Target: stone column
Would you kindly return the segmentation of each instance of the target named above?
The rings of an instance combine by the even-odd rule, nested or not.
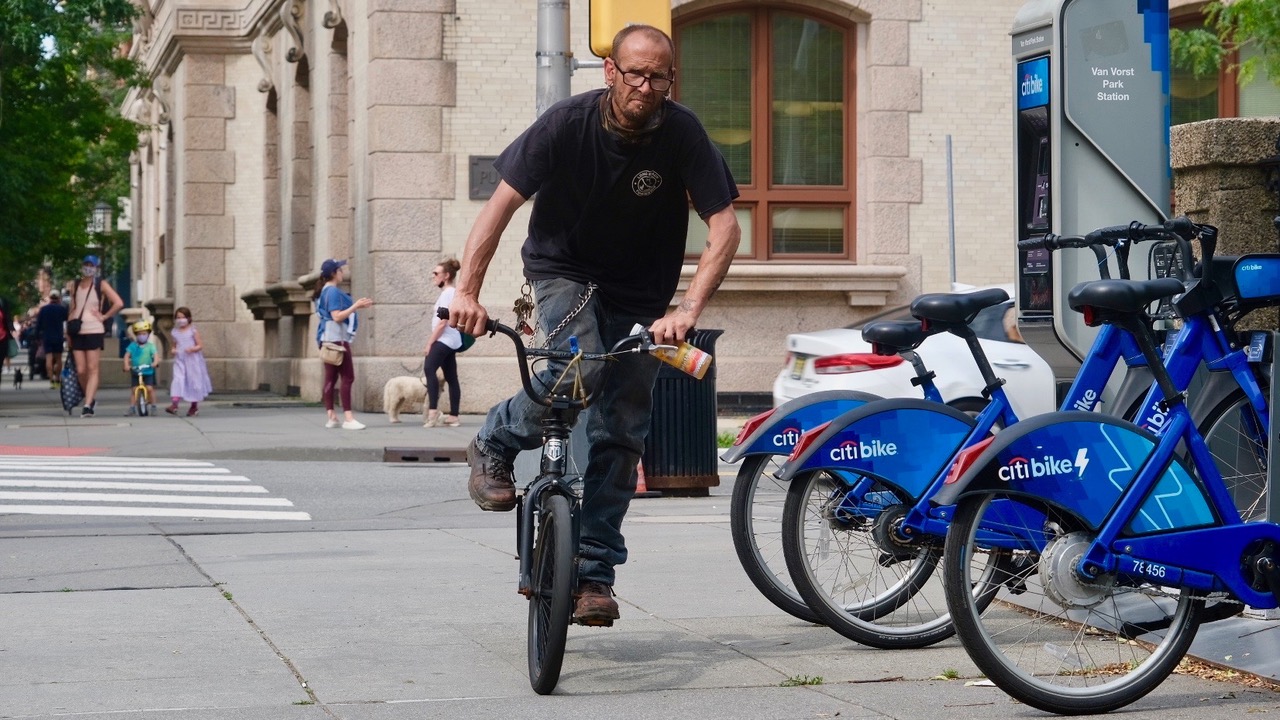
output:
[[[350,38],[368,38],[369,46],[349,49],[352,76],[368,78],[365,87],[356,86],[351,105],[362,110],[351,139],[354,163],[362,169],[354,190],[355,204],[353,256],[356,260],[353,293],[373,297],[376,306],[362,317],[360,336],[357,341],[356,404],[363,409],[380,409],[383,384],[392,376],[409,374],[421,364],[421,351],[430,328],[425,305],[430,294],[429,269],[441,256],[441,200],[453,198],[455,178],[453,156],[442,149],[442,108],[455,105],[456,71],[454,63],[443,60],[443,23],[452,21],[455,3],[451,0],[372,0],[368,5],[365,33],[353,27]]]
[[[231,349],[226,343],[212,340],[230,336],[229,328],[234,324],[236,297],[226,273],[228,251],[235,247],[234,211],[226,202],[228,187],[236,182],[235,150],[227,144],[227,121],[236,117],[236,94],[234,86],[226,83],[225,55],[187,55],[183,60],[184,102],[180,110],[181,122],[176,128],[182,135],[182,204],[176,208],[181,242],[175,260],[175,305],[190,307],[209,349],[205,351],[214,388],[228,388],[227,358]]]

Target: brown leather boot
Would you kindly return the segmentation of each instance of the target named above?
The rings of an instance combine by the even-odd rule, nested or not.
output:
[[[477,440],[473,439],[467,450],[467,460],[471,470],[468,486],[469,493],[474,502],[482,509],[488,511],[511,511],[516,505],[514,481],[511,467],[505,463],[490,457],[480,451]]]
[[[574,613],[575,621],[584,625],[611,626],[614,620],[620,619],[619,604],[614,600],[611,586],[600,582],[590,581],[580,583],[575,595],[576,599]]]

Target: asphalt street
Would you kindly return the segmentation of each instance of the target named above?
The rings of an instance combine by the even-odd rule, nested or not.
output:
[[[423,429],[417,415],[394,427],[381,416],[362,416],[366,431],[325,430],[322,409],[266,396],[213,397],[197,418],[124,418],[124,395],[106,392],[95,418],[66,417],[47,388],[0,391],[0,676],[0,718],[363,719],[531,717],[706,718],[980,718],[1045,717],[985,683],[955,639],[921,651],[887,652],[865,648],[777,611],[750,585],[734,555],[727,516],[735,467],[721,466],[722,482],[708,497],[636,499],[626,524],[630,555],[616,586],[623,617],[612,629],[571,628],[562,679],[554,696],[536,696],[528,686],[525,649],[526,601],[515,592],[513,515],[480,512],[465,494],[466,467],[454,462],[381,462],[385,447],[462,448],[480,420],[465,416],[463,427]],[[1280,712],[1280,694],[1237,681],[1176,675],[1122,714],[1130,718],[1233,718]],[[95,482],[169,487],[96,487]]]

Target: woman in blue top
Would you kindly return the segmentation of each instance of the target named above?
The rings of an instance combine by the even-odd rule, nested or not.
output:
[[[355,335],[358,323],[356,312],[373,304],[371,299],[366,297],[355,300],[339,287],[347,272],[344,268],[347,264],[346,260],[327,259],[321,265],[321,280],[324,285],[319,285],[315,294],[320,322],[317,335],[317,346],[325,342],[339,343],[344,349],[342,364],[338,365],[323,363],[324,377],[322,396],[328,416],[326,428],[336,428],[341,424],[342,429],[355,430],[365,429],[365,425],[356,420],[352,411],[352,387],[354,380],[354,367],[350,344]],[[341,377],[341,400],[344,411],[344,419],[340,424],[335,410],[334,393]]]

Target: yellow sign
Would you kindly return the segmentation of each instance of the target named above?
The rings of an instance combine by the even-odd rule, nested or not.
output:
[[[608,57],[611,51],[614,36],[627,25],[638,24],[652,25],[671,36],[671,7],[670,0],[590,0],[590,44],[592,53],[600,58]]]

